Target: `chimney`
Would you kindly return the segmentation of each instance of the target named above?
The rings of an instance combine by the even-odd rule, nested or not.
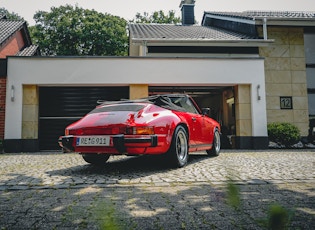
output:
[[[195,22],[194,12],[195,0],[181,0],[180,6],[182,14],[182,25],[193,25]]]

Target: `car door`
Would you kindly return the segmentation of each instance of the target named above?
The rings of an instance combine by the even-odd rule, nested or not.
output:
[[[213,132],[211,123],[210,123],[205,115],[199,114],[191,114],[192,120],[192,125],[193,129],[192,130],[191,137],[196,145],[196,148],[201,149],[203,149],[208,146],[212,143],[212,139],[211,137]]]
[[[192,145],[197,149],[202,148],[206,145],[210,144],[211,139],[210,141],[211,132],[210,127],[205,116],[206,115],[201,114],[189,97],[186,97],[185,99],[181,101],[181,106],[185,109],[188,116],[187,117],[187,122],[189,123],[190,127],[190,137]]]
[[[204,136],[205,132],[203,122],[204,124],[203,116],[199,114],[190,114],[191,116],[191,122],[192,120],[191,126],[192,128],[190,136],[193,141],[194,142],[196,146],[195,146],[196,148],[201,145],[203,144],[204,140]]]

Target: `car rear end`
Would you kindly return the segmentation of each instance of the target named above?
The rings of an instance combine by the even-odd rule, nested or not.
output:
[[[82,153],[115,154],[140,155],[141,154],[159,154],[167,151],[168,131],[165,122],[154,122],[160,113],[154,111],[157,109],[154,105],[143,103],[121,103],[116,105],[107,105],[101,106],[92,111],[79,121],[67,127],[65,131],[65,135],[60,138],[59,142],[62,147],[68,151],[72,151]],[[159,112],[163,113],[164,110]]]

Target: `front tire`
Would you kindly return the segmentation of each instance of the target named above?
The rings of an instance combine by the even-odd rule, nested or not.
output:
[[[173,166],[178,167],[182,167],[186,165],[188,161],[189,156],[188,154],[189,150],[188,145],[188,136],[186,131],[184,127],[180,126],[178,126],[175,130],[174,134],[172,138],[172,142],[170,148],[168,152],[168,156]]]
[[[93,165],[101,166],[105,164],[108,159],[109,159],[110,155],[89,153],[90,154],[82,154],[82,158],[88,163],[92,164]]]
[[[220,151],[221,147],[220,133],[219,132],[217,128],[214,133],[214,135],[212,149],[208,150],[207,149],[207,154],[210,156],[219,156]]]

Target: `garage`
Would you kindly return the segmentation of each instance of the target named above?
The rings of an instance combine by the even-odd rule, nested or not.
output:
[[[5,151],[12,152],[47,150],[58,149],[57,139],[62,133],[67,124],[78,119],[94,107],[98,99],[111,100],[118,100],[122,98],[140,98],[151,94],[184,92],[192,96],[201,107],[208,107],[212,109],[211,116],[219,121],[229,137],[235,135],[235,148],[245,149],[252,148],[264,148],[268,146],[265,91],[264,70],[264,60],[259,58],[141,58],[93,57],[89,58],[69,57],[24,58],[10,57],[8,61],[8,71],[5,116]],[[87,97],[92,101],[86,101]],[[86,109],[80,109],[87,105]]]
[[[66,126],[76,121],[94,108],[97,104],[97,100],[118,100],[122,98],[129,98],[129,87],[115,87],[110,87],[39,87],[39,146],[40,150],[54,150],[59,149],[57,142],[59,136],[64,134],[64,130]]]
[[[39,87],[39,146],[40,150],[54,150],[59,149],[57,142],[58,137],[64,134],[64,130],[66,126],[76,121],[93,109],[97,104],[97,100],[119,100],[122,98],[129,98],[129,87],[107,87]],[[183,93],[188,94],[194,98],[200,108],[207,107],[211,109],[210,116],[220,122],[224,127],[224,139],[228,136],[235,135],[235,117],[232,115],[235,114],[233,105],[225,106],[234,98],[233,91],[233,87],[223,86],[222,87],[216,86],[149,86],[149,95],[175,93]],[[225,148],[230,148],[229,143],[225,143]],[[224,95],[229,95],[229,98],[223,99]]]

